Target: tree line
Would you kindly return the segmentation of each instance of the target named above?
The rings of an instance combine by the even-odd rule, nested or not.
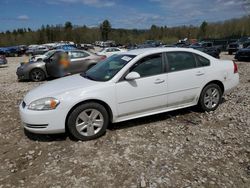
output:
[[[115,29],[107,19],[99,26],[101,27],[91,28],[85,25],[81,26],[73,26],[71,22],[67,22],[63,25],[42,25],[40,29],[34,30],[27,28],[21,28],[10,31],[2,32],[0,34],[0,46],[2,46],[38,44],[48,43],[58,41],[73,41],[76,43],[92,43],[98,40],[113,40],[120,44],[138,44],[143,42],[146,40],[158,40],[168,44],[173,43],[183,38],[198,39],[220,39],[239,38],[243,36],[250,36],[250,16],[246,16],[241,18],[228,20],[223,22],[212,23],[208,23],[205,21],[199,26],[191,26],[193,25],[186,26],[170,27],[153,25],[148,29]]]

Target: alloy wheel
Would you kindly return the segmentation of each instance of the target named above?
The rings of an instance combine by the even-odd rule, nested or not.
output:
[[[85,136],[92,136],[97,134],[102,128],[104,124],[104,118],[100,111],[99,111],[95,109],[86,109],[77,116],[75,124],[77,132],[82,135]]]

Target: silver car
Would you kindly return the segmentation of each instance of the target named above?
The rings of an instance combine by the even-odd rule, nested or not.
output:
[[[30,61],[27,63],[21,63],[21,65],[17,68],[17,72],[16,73],[18,77],[19,80],[29,80],[34,81],[36,82],[45,80],[47,78],[52,77],[59,77],[57,73],[57,72],[54,71],[54,67],[50,66],[48,66],[53,59],[54,55],[57,53],[63,51],[61,50],[54,50],[52,54],[48,57],[46,58],[41,61]],[[91,67],[93,66],[103,59],[105,57],[99,56],[95,54],[87,51],[81,50],[72,50],[67,52],[69,56],[70,60],[70,65],[68,68],[68,72],[69,74],[73,74],[83,72],[87,70]]]

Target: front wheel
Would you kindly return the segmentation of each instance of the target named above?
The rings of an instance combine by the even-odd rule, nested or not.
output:
[[[97,103],[85,103],[75,108],[71,113],[68,118],[67,123],[66,125],[70,134],[75,138],[79,140],[85,141],[94,139],[99,137],[105,134],[109,121],[109,117],[106,109],[101,105]]]
[[[33,69],[30,73],[30,79],[35,82],[39,82],[45,80],[46,76],[43,70],[38,68]]]
[[[207,111],[213,111],[217,109],[221,101],[222,97],[222,91],[220,87],[216,84],[209,84],[202,90],[199,101],[199,106],[200,106],[202,110]]]

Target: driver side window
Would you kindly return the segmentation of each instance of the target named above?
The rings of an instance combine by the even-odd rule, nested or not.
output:
[[[148,56],[143,58],[138,62],[131,68],[130,72],[135,72],[139,73],[141,77],[146,77],[160,74],[164,72],[162,58],[162,54],[160,53],[161,54],[156,54]]]

